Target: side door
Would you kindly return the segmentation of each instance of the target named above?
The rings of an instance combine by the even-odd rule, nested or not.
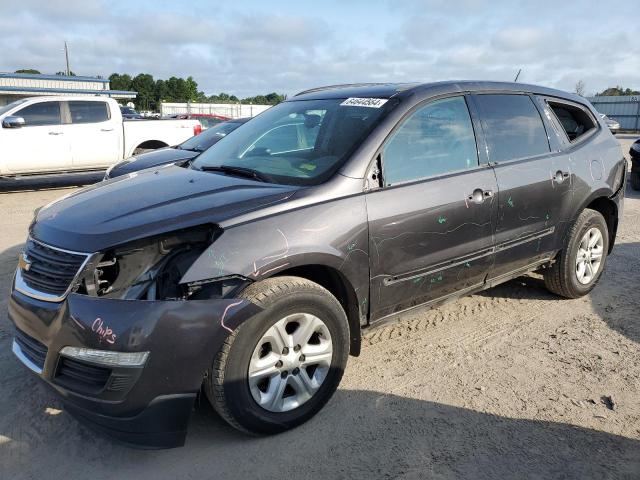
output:
[[[487,156],[495,172],[498,186],[497,211],[497,221],[495,229],[495,262],[489,275],[489,280],[497,280],[521,269],[529,269],[537,263],[549,258],[559,248],[558,227],[566,220],[563,215],[565,203],[571,200],[571,175],[568,157],[557,147],[557,139],[550,137],[535,99],[526,94],[491,94],[474,94],[471,98],[481,122]]]
[[[490,167],[480,162],[474,132],[474,126],[464,96],[460,95],[431,101],[418,107],[398,124],[381,149],[379,157],[382,169],[382,186],[366,194],[370,238],[371,316],[373,320],[401,310],[481,286],[493,260],[492,220],[495,215],[494,200],[497,189],[494,173]]]
[[[89,100],[85,101],[66,101],[70,123],[69,128],[74,169],[96,168],[108,166],[118,161],[121,149],[120,140],[121,135],[119,121],[119,116],[111,114],[109,104],[104,101]]]
[[[70,140],[62,121],[61,101],[45,101],[30,104],[12,113],[12,115],[24,118],[25,122],[24,126],[17,128],[9,128],[3,129],[2,143],[0,147],[3,157],[3,162],[9,172],[14,174],[25,173],[48,172],[70,169],[71,162]]]

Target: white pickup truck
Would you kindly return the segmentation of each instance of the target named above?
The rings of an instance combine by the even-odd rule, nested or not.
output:
[[[114,99],[102,97],[70,96],[24,98],[0,108],[0,177],[11,177],[24,175],[102,169],[142,151],[179,144],[202,130],[197,120],[123,120],[119,106]]]

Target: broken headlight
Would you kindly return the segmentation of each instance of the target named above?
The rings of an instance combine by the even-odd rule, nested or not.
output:
[[[103,252],[86,265],[75,292],[92,296],[123,299],[160,300],[184,300],[194,298],[215,298],[230,292],[229,288],[239,283],[238,279],[221,279],[181,285],[180,280],[195,261],[220,233],[219,229],[209,226],[203,226],[173,232],[128,243]]]

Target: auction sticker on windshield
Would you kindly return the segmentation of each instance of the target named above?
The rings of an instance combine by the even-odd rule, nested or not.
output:
[[[362,107],[379,108],[385,104],[389,100],[378,98],[358,98],[352,97],[354,98],[349,98],[344,101],[339,105],[344,106],[355,106]]]

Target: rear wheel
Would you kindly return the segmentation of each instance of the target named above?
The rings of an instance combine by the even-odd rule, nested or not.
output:
[[[555,263],[544,272],[545,285],[552,292],[568,298],[577,298],[591,292],[602,273],[608,250],[608,229],[605,219],[599,212],[586,208],[580,215],[572,227],[566,238],[563,250],[559,253]]]
[[[215,410],[234,427],[247,432],[262,434],[277,433],[294,427],[306,421],[318,412],[334,393],[341,379],[347,360],[349,348],[349,334],[346,316],[339,302],[326,289],[308,280],[296,277],[275,277],[250,286],[240,295],[263,309],[263,310],[236,329],[228,338],[216,356],[205,382],[205,391]]]

